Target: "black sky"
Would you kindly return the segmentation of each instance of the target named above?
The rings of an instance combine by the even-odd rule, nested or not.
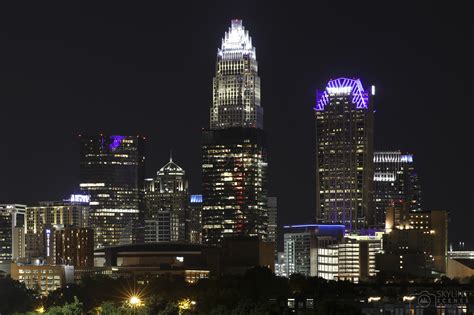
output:
[[[378,149],[401,149],[414,153],[423,188],[424,209],[445,209],[451,211],[450,240],[464,240],[467,247],[474,248],[474,233],[470,230],[474,219],[473,185],[474,167],[472,119],[473,109],[473,23],[466,8],[459,7],[453,2],[436,6],[430,2],[401,1],[285,1],[221,1],[90,2],[84,3],[34,1],[0,5],[0,202],[26,202],[61,199],[78,188],[78,134],[104,132],[147,135],[147,175],[151,175],[166,162],[171,147],[175,161],[186,169],[194,192],[200,191],[200,131],[207,125],[217,47],[232,18],[241,18],[253,37],[262,83],[262,103],[265,113],[265,128],[269,135],[270,191],[279,198],[279,224],[310,222],[314,216],[314,105],[316,88],[323,88],[328,79],[344,76],[361,78],[365,86],[375,84],[377,88],[375,142]]]

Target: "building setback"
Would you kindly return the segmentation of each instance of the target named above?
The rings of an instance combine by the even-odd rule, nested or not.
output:
[[[344,224],[348,230],[357,230],[372,224],[373,190],[373,105],[372,98],[362,85],[359,79],[338,78],[329,81],[325,89],[317,92],[317,98],[315,110],[316,124],[316,173],[317,182],[316,203],[316,216],[318,222],[332,224]],[[372,96],[376,91],[372,86]]]
[[[219,244],[223,237],[240,235],[257,236],[263,240],[267,239],[267,229],[268,225],[266,175],[267,163],[265,135],[263,131],[263,110],[260,103],[260,83],[255,50],[248,32],[243,26],[241,20],[232,20],[231,26],[222,41],[222,45],[217,54],[216,72],[213,83],[213,101],[210,111],[210,129],[203,130],[202,159],[203,182],[202,233],[202,242],[208,244]]]
[[[144,138],[140,136],[102,135],[80,136],[80,188],[83,193],[90,195],[90,221],[95,233],[95,246],[99,247],[143,241],[143,212],[144,208],[143,201],[144,166]]]

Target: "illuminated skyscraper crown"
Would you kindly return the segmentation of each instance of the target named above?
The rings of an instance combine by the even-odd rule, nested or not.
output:
[[[218,57],[225,59],[238,59],[245,55],[250,55],[251,59],[256,59],[256,54],[255,47],[252,46],[252,40],[250,36],[248,31],[244,28],[242,24],[242,20],[235,19],[231,21],[231,26],[228,32],[226,32],[224,37],[222,40],[222,44],[220,49],[218,49]]]
[[[256,58],[255,47],[253,47],[251,38],[248,31],[242,25],[242,20],[232,20],[229,30],[225,33],[222,44],[217,53],[216,74],[213,81],[213,101],[210,111],[210,129],[224,129],[238,127],[263,129],[263,109],[260,103],[260,79],[258,76],[258,67]]]
[[[357,109],[364,109],[368,108],[368,94],[365,92],[360,79],[339,78],[334,80],[329,81],[324,91],[317,91],[317,100],[315,109],[318,111],[324,110],[325,106],[330,102],[330,97],[340,95],[352,95],[351,102],[355,105]]]

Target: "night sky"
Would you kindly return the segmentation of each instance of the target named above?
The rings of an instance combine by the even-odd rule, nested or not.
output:
[[[465,240],[467,248],[474,249],[474,235],[471,228],[474,218],[473,185],[473,137],[472,124],[474,83],[471,75],[473,68],[473,25],[466,8],[435,6],[432,2],[398,1],[290,1],[286,6],[274,1],[222,1],[156,1],[147,5],[130,1],[126,3],[94,1],[92,5],[38,1],[27,3],[0,4],[0,202],[31,203],[44,200],[59,200],[77,190],[79,170],[78,133],[142,134],[147,137],[147,175],[151,176],[168,160],[169,150],[173,148],[173,159],[187,171],[193,192],[200,193],[201,128],[207,127],[217,49],[233,18],[240,18],[250,32],[257,51],[261,81],[265,126],[269,139],[269,182],[271,195],[279,197],[279,225],[311,222],[315,214],[315,137],[313,108],[316,88],[323,88],[329,79],[343,76],[360,78],[365,86],[377,85],[375,143],[377,149],[399,149],[414,153],[423,191],[424,210],[441,209],[450,210],[450,242]]]

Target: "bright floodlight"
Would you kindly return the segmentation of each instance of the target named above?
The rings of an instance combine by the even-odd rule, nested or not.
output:
[[[129,303],[134,306],[138,306],[141,302],[141,299],[137,296],[131,296],[129,300]]]

